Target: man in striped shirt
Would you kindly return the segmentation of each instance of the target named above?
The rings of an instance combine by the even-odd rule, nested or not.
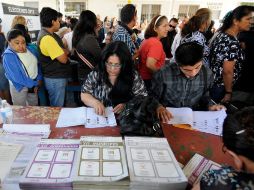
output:
[[[134,61],[137,56],[138,58],[138,46],[133,36],[134,33],[132,29],[135,25],[137,21],[137,12],[136,7],[132,4],[126,4],[121,10],[120,16],[121,20],[115,31],[113,35],[113,41],[121,41],[125,42],[129,49],[133,58]]]

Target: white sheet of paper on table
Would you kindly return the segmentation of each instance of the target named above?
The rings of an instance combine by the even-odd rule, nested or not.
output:
[[[105,116],[103,116],[96,114],[94,108],[87,108],[86,114],[86,122],[85,127],[88,128],[94,128],[110,126],[115,126],[117,125],[114,113],[113,112],[113,108],[111,107],[107,107],[105,110]]]
[[[103,116],[96,114],[94,108],[84,107],[80,107],[78,108],[62,108],[59,115],[57,122],[56,127],[59,128],[74,126],[85,125],[86,128],[96,128],[103,127],[112,126],[112,127],[117,125],[114,113],[113,112],[113,108],[111,107],[106,107],[105,110],[105,116]]]
[[[40,135],[44,138],[48,138],[50,134],[51,130],[50,129],[50,125],[48,124],[4,124],[3,126],[3,130],[10,133],[14,133],[27,134],[27,135],[31,134],[31,137],[33,133],[36,136]]]
[[[56,127],[58,128],[74,126],[80,125],[84,125],[86,120],[86,107],[80,107],[76,108],[62,108],[60,112],[59,117],[57,121]]]
[[[193,128],[198,130],[204,132],[216,135],[222,135],[222,127],[224,120],[225,119],[227,115],[224,109],[223,109],[219,111],[213,111],[201,112],[197,111],[193,112],[194,116]]]
[[[192,125],[193,119],[193,113],[192,109],[187,107],[177,108],[167,107],[166,109],[171,113],[173,117],[168,123],[171,124],[187,124]]]
[[[7,173],[10,169],[13,162],[22,148],[22,145],[9,143],[1,142],[0,143],[0,177],[0,181],[3,180],[3,179]]]

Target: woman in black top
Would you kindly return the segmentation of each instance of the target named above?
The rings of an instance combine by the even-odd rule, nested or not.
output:
[[[220,102],[225,103],[231,101],[232,90],[234,83],[238,80],[244,58],[243,50],[241,49],[240,44],[237,38],[238,32],[249,30],[251,23],[251,15],[253,11],[253,7],[247,6],[239,6],[225,16],[222,27],[219,30],[219,34],[212,41],[210,49],[210,64],[211,68],[214,73],[215,77],[214,85],[211,92],[211,96],[216,102]]]
[[[78,52],[74,52],[76,57],[79,62],[78,69],[78,77],[82,85],[86,79],[88,74],[91,70],[80,58],[77,53],[81,54],[94,66],[95,66],[100,62],[101,50],[101,49],[97,40],[97,20],[96,16],[92,11],[86,10],[81,12],[78,23],[74,29],[73,34],[72,42],[73,48]]]

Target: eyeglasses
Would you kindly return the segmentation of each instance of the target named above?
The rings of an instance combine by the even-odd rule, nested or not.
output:
[[[175,29],[177,27],[172,25],[170,23],[169,26],[170,27]]]
[[[118,63],[114,64],[110,64],[112,63],[105,62],[107,67],[111,69],[113,68],[118,69],[120,69],[122,65]]]

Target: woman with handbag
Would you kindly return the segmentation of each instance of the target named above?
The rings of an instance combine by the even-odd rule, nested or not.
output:
[[[81,84],[82,85],[85,80],[86,80],[87,76],[94,68],[100,62],[101,54],[101,49],[97,40],[98,30],[97,20],[96,16],[93,12],[89,10],[86,10],[81,12],[78,23],[77,24],[74,29],[73,33],[72,42],[73,49],[75,49],[74,54],[78,62],[79,62],[78,67],[78,77]]]
[[[38,105],[38,95],[37,95],[39,87],[42,83],[42,76],[41,72],[36,55],[35,49],[26,46],[25,38],[21,30],[13,29],[7,34],[8,47],[3,54],[3,64],[6,74],[6,76],[9,81],[10,87],[10,91],[12,98],[13,105],[34,105],[32,106]]]
[[[144,83],[137,72],[135,71],[133,62],[132,61],[132,57],[127,46],[124,42],[117,41],[107,45],[102,53],[102,60],[98,66],[98,68],[90,73],[87,78],[81,89],[81,99],[84,103],[86,105],[94,108],[96,113],[100,115],[105,115],[105,106],[113,106],[113,112],[119,114],[124,108],[126,103],[134,97],[137,96],[147,96],[147,92]]]

